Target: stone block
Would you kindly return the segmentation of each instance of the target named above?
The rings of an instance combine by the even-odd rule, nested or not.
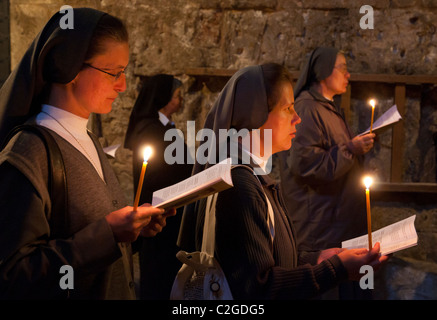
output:
[[[413,7],[417,5],[417,2],[420,2],[420,0],[395,0],[391,1],[390,7],[397,8],[404,8]]]
[[[409,259],[401,259],[392,257],[385,266],[375,274],[375,295],[377,299],[398,300],[433,300],[437,299],[437,269],[435,264]]]
[[[437,8],[437,0],[422,0],[422,6],[426,8]]]
[[[367,5],[371,6],[375,9],[385,8],[389,7],[391,1],[387,0],[368,0],[364,2],[359,2],[351,0],[338,0],[328,1],[307,0],[303,1],[293,1],[297,7],[308,9],[327,10],[333,10],[341,8],[359,8],[363,5]],[[288,0],[282,0],[285,2]]]
[[[253,9],[260,10],[273,10],[277,4],[277,0],[203,0],[199,1],[201,8],[218,8],[228,10],[249,10]]]

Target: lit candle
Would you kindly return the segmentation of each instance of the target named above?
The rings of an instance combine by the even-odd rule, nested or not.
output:
[[[146,147],[143,153],[144,161],[143,160],[142,168],[138,185],[134,203],[133,211],[136,211],[139,203],[139,200],[142,188],[145,173],[148,162],[147,162],[152,153],[152,149],[150,147]]]
[[[372,133],[373,124],[374,114],[375,104],[375,100],[373,99],[372,98],[369,102],[372,107],[371,122],[370,129],[370,133]]]
[[[371,221],[370,202],[370,193],[369,189],[373,182],[373,179],[370,177],[365,177],[363,181],[366,187],[366,199],[367,217],[368,237],[369,252],[372,248],[372,240]]]

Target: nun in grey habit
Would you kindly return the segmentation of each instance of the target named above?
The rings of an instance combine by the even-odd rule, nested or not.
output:
[[[291,150],[278,153],[281,160],[281,179],[283,193],[288,210],[299,234],[299,250],[320,250],[334,246],[339,247],[342,241],[365,234],[367,229],[365,205],[364,200],[362,182],[363,169],[362,164],[364,158],[360,155],[355,155],[347,148],[347,144],[354,136],[344,118],[343,113],[339,106],[339,96],[335,96],[335,101],[329,100],[320,94],[315,88],[315,84],[330,76],[333,71],[337,56],[340,52],[334,48],[317,48],[312,53],[302,71],[295,88],[295,108],[302,120],[298,128]]]
[[[18,132],[0,153],[0,299],[135,299],[135,292],[131,246],[129,240],[119,238],[113,228],[114,220],[110,223],[107,217],[117,217],[133,210],[127,206],[123,191],[96,137],[86,130],[87,119],[55,106],[43,105],[48,97],[48,91],[54,83],[63,90],[82,70],[91,45],[108,39],[105,30],[117,31],[117,46],[123,46],[123,55],[114,58],[126,63],[127,32],[120,20],[105,13],[91,8],[74,8],[74,29],[64,29],[60,27],[61,13],[55,13],[32,43],[20,62],[0,90],[0,139],[3,140],[7,132],[15,126],[24,123],[43,126],[59,148],[65,169],[65,188],[58,190],[50,190],[51,173],[60,170],[50,168],[46,148],[39,136],[30,131]],[[73,138],[81,145],[72,132],[83,132],[96,155],[95,160],[73,145]],[[116,76],[100,70],[93,70],[94,80],[109,86]],[[58,193],[63,193],[67,201],[56,208],[54,199]],[[149,208],[139,208],[135,216],[143,215]],[[108,52],[104,51],[98,56],[108,58]],[[100,163],[101,175],[96,166],[95,162]],[[91,79],[82,76],[83,83]],[[70,266],[67,270],[61,269],[64,265]],[[61,279],[66,271],[69,276]],[[65,124],[73,124],[67,130]],[[89,59],[95,58],[95,51]],[[151,207],[157,213],[162,211]],[[54,224],[58,219],[62,223]]]
[[[279,152],[281,186],[286,206],[298,234],[298,251],[321,250],[332,247],[341,247],[341,242],[365,234],[367,229],[364,189],[362,184],[363,172],[363,154],[354,154],[347,145],[354,137],[340,107],[341,95],[335,95],[332,100],[323,96],[317,86],[323,80],[328,78],[333,72],[343,72],[338,81],[347,81],[348,72],[345,66],[336,66],[337,57],[342,54],[338,49],[321,47],[315,49],[310,55],[295,86],[295,109],[301,119],[291,150]],[[343,290],[343,298],[350,298],[357,295],[352,291],[358,292],[358,297],[362,297],[362,290]],[[342,71],[334,69],[343,67]]]

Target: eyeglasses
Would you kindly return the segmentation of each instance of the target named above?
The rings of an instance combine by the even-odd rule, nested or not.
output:
[[[110,73],[99,68],[95,67],[90,64],[86,63],[83,64],[88,67],[89,67],[114,77],[114,81],[117,81],[121,76],[121,75],[125,73],[125,69],[124,69],[117,73],[116,74]]]
[[[343,74],[346,74],[348,72],[347,65],[345,64],[341,64],[333,67],[336,68]]]

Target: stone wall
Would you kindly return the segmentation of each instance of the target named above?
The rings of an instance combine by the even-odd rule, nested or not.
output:
[[[196,77],[186,73],[187,68],[202,67],[233,70],[249,65],[272,61],[283,64],[293,71],[299,71],[308,53],[317,46],[334,46],[345,51],[350,73],[379,73],[413,75],[422,74],[437,75],[437,37],[436,32],[437,0],[374,0],[358,1],[336,0],[329,1],[253,0],[134,0],[130,1],[108,0],[96,1],[63,0],[10,0],[11,62],[12,68],[21,57],[29,44],[51,15],[63,5],[94,7],[113,14],[125,20],[130,33],[130,63],[126,71],[128,88],[114,103],[112,113],[94,118],[93,125],[100,128],[103,145],[122,144],[130,113],[136,98],[141,77],[162,73],[170,73],[180,78],[184,84],[184,110],[175,117],[177,124],[184,132],[187,120],[196,120],[196,129],[200,129],[204,118],[227,78],[218,76]],[[437,299],[437,253],[433,246],[437,239],[437,214],[435,194],[399,193],[379,193],[372,202],[375,229],[412,215],[417,214],[416,226],[419,236],[419,246],[396,253],[385,269],[378,274],[377,297],[383,299]],[[407,86],[407,100],[405,120],[405,151],[402,163],[404,169],[403,182],[436,182],[436,154],[432,134],[437,132],[437,88],[431,85]],[[353,86],[351,101],[351,125],[357,133],[368,127],[370,115],[366,101],[369,96],[377,96],[381,113],[394,103],[392,85],[358,83]],[[375,172],[382,181],[389,181],[391,137],[390,131],[381,136],[373,151],[366,158],[366,166]],[[121,147],[111,161],[129,200],[133,200],[131,152]],[[360,7],[365,4],[374,7],[374,29],[360,29]]]
[[[0,4],[0,87],[6,79],[10,71],[10,47],[9,14],[9,1],[2,1]]]

